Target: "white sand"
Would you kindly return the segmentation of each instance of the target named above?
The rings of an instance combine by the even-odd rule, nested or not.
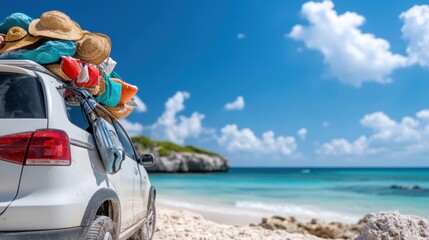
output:
[[[239,225],[260,224],[262,217],[271,217],[271,215],[263,216],[258,216],[247,214],[241,214],[235,211],[228,211],[228,209],[219,208],[215,210],[212,208],[203,209],[199,208],[192,208],[184,206],[180,206],[180,207],[172,205],[157,202],[157,207],[169,209],[174,210],[186,210],[191,212],[195,212],[201,215],[204,219],[218,223],[230,225]]]
[[[184,210],[173,210],[157,206],[157,226],[154,238],[156,240],[194,240],[226,240],[230,239],[239,240],[260,240],[264,239],[271,240],[320,240],[320,238],[308,235],[296,234],[291,234],[281,230],[269,230],[259,227],[254,227],[242,225],[226,225],[213,222],[206,220],[199,214]],[[224,218],[228,218],[227,214]]]

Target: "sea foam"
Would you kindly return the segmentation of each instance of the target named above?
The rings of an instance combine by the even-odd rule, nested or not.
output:
[[[327,221],[338,221],[350,223],[354,223],[358,221],[361,216],[348,215],[343,213],[323,210],[313,206],[303,206],[291,204],[277,204],[247,201],[237,201],[232,205],[216,203],[205,203],[189,200],[166,197],[165,196],[156,200],[163,205],[179,208],[184,208],[196,211],[202,211],[218,213],[220,212],[239,215],[257,217],[270,217],[274,215],[294,216],[301,220],[306,221],[315,218]]]

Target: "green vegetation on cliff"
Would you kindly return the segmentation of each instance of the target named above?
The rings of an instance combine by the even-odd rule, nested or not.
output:
[[[159,157],[160,156],[166,156],[171,152],[169,151],[176,152],[185,152],[194,153],[205,154],[207,155],[221,157],[220,155],[191,145],[181,146],[171,142],[165,141],[156,141],[149,138],[145,136],[139,136],[135,137],[131,137],[132,141],[136,144],[141,144],[145,149],[149,149],[152,150],[157,149]]]

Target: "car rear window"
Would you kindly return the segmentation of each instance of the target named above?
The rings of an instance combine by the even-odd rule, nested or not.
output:
[[[40,83],[37,79],[31,76],[13,73],[0,73],[0,118],[46,118],[43,93]]]

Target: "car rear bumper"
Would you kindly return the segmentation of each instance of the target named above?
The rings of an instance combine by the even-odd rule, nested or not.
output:
[[[0,232],[0,240],[16,240],[18,239],[27,240],[75,240],[82,239],[84,235],[85,229],[84,227],[73,227],[75,228],[70,228],[50,230],[30,231],[24,231],[4,232]]]

